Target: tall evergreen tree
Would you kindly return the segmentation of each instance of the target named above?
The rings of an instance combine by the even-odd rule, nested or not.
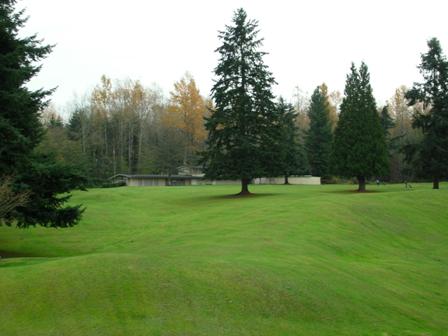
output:
[[[356,177],[359,185],[358,191],[363,192],[366,190],[366,179],[372,177],[382,175],[387,172],[388,164],[388,153],[384,133],[377,110],[370,83],[370,78],[367,66],[362,62],[359,72],[352,63],[351,71],[347,78],[345,89],[345,96],[341,105],[341,111],[339,121],[335,132],[333,156],[332,158],[334,170],[336,174],[344,177]]]
[[[386,142],[387,150],[388,150],[389,162],[392,162],[394,158],[394,152],[397,148],[397,138],[393,138],[391,135],[391,129],[395,127],[395,120],[391,115],[389,111],[389,105],[387,104],[381,108],[378,112],[380,117],[380,121]],[[390,181],[392,176],[391,171],[383,177]]]
[[[62,208],[63,204],[68,200],[68,196],[57,196],[81,185],[84,180],[72,170],[55,163],[50,157],[39,156],[34,153],[36,147],[42,139],[43,130],[39,119],[40,111],[47,103],[46,99],[51,92],[43,90],[31,91],[26,87],[26,83],[39,72],[40,66],[35,64],[51,52],[52,47],[48,45],[42,45],[35,35],[28,37],[21,37],[19,31],[27,21],[23,17],[23,11],[15,12],[16,0],[5,0],[0,2],[0,177],[14,177],[13,188],[18,193],[25,192],[29,194],[27,203],[12,210],[0,220],[8,224],[15,223],[21,227],[38,224],[46,226],[56,226],[61,227],[74,225],[79,218],[82,211],[79,206]]]
[[[308,159],[312,175],[324,177],[328,177],[330,173],[330,166],[332,145],[333,139],[331,122],[329,113],[330,109],[328,98],[325,92],[322,91],[321,87],[317,87],[313,93],[308,114],[310,122],[310,127],[306,136],[306,147]]]
[[[297,114],[293,105],[287,102],[281,97],[277,103],[277,107],[281,124],[281,136],[280,145],[281,161],[280,159],[281,169],[285,178],[285,184],[289,184],[288,178],[292,175],[297,174],[303,174],[308,172],[308,168],[305,151],[300,140],[299,128],[298,128],[296,120]]]
[[[258,38],[258,22],[254,20],[248,20],[246,12],[242,9],[238,9],[233,16],[233,24],[218,35],[223,44],[216,50],[220,57],[218,65],[215,69],[216,81],[212,89],[212,96],[215,106],[210,117],[206,119],[206,129],[208,130],[207,149],[203,154],[203,160],[206,177],[216,179],[240,179],[242,187],[241,195],[249,194],[248,186],[252,178],[264,176],[271,176],[279,173],[279,152],[278,148],[280,128],[278,114],[273,99],[272,86],[276,82],[264,63],[263,57],[266,53],[259,50],[263,40]]]
[[[414,113],[413,127],[422,129],[423,135],[423,141],[410,150],[408,148],[408,153],[416,153],[418,166],[421,175],[432,178],[434,189],[439,189],[439,183],[441,179],[448,177],[448,62],[443,52],[439,41],[435,38],[428,41],[429,50],[426,54],[422,54],[419,69],[424,79],[424,83],[414,83],[413,88],[406,93],[406,97],[410,106],[412,106],[418,103],[422,103],[427,112],[418,112]]]
[[[394,119],[392,117],[389,112],[389,105],[384,105],[380,112],[380,120],[383,131],[386,138],[387,139],[389,135],[390,129],[394,127],[395,125]]]

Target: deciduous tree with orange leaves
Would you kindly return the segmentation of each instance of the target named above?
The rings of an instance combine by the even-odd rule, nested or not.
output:
[[[165,127],[178,129],[182,132],[184,139],[184,156],[183,160],[185,165],[189,165],[194,164],[194,160],[196,152],[202,149],[206,136],[206,131],[204,125],[204,118],[208,111],[207,102],[201,95],[192,76],[187,73],[182,79],[174,84],[174,90],[172,91],[168,107],[163,118],[163,123]]]

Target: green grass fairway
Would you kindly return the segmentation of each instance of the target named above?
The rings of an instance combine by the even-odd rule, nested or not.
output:
[[[356,186],[251,186],[257,197],[238,199],[224,196],[240,191],[238,186],[164,187],[100,189],[74,193],[73,202],[88,206],[82,222],[73,229],[32,229],[0,228],[0,254],[15,257],[0,260],[0,336],[61,336],[216,335],[346,335],[411,336],[448,335],[448,189],[432,190],[430,185],[420,184],[407,192],[402,185],[369,187],[377,192],[359,194],[348,191]]]

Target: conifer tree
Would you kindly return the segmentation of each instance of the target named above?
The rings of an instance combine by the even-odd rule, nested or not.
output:
[[[308,159],[311,171],[311,174],[315,176],[328,177],[330,173],[331,150],[333,139],[331,122],[329,114],[330,110],[328,99],[325,92],[322,91],[321,87],[317,87],[313,93],[308,114],[310,122],[310,127],[306,136],[306,147]]]
[[[215,105],[210,117],[206,119],[206,128],[208,132],[207,149],[203,154],[203,160],[205,173],[208,178],[217,179],[240,179],[242,187],[241,195],[249,194],[248,186],[252,178],[267,176],[272,176],[279,173],[279,153],[278,146],[280,139],[280,125],[272,91],[275,81],[264,62],[263,57],[266,53],[259,50],[263,40],[258,38],[258,22],[247,18],[246,12],[242,9],[238,9],[234,15],[232,23],[218,35],[223,44],[217,49],[219,56],[219,63],[215,69],[216,80],[212,90],[212,96]]]
[[[394,119],[391,115],[389,111],[389,105],[387,104],[381,108],[378,112],[380,117],[380,121],[381,125],[384,135],[388,152],[389,160],[391,167],[394,157],[394,152],[397,148],[397,138],[393,138],[391,135],[391,129],[395,127],[396,124]],[[390,170],[389,173],[384,176],[387,180],[391,180],[392,174]]]
[[[292,175],[299,174],[303,174],[308,172],[308,166],[305,151],[300,140],[299,128],[298,128],[296,120],[297,114],[293,105],[287,102],[282,98],[280,98],[277,104],[278,111],[281,122],[281,134],[280,147],[281,158],[280,162],[282,171],[285,179],[285,184],[289,184],[288,178]]]
[[[359,72],[352,63],[350,74],[347,77],[345,89],[345,96],[341,105],[341,111],[339,121],[335,131],[334,146],[332,158],[334,172],[338,175],[345,177],[356,177],[359,185],[358,190],[360,193],[366,191],[366,180],[371,177],[380,176],[387,172],[388,164],[388,153],[384,133],[377,110],[370,83],[370,78],[367,66],[362,62]]]
[[[35,149],[42,139],[43,129],[39,119],[41,110],[47,105],[47,97],[51,94],[51,90],[30,91],[25,84],[40,71],[40,66],[35,64],[51,52],[52,47],[48,45],[42,45],[36,36],[22,37],[19,32],[27,20],[23,18],[23,11],[15,12],[16,0],[5,0],[0,2],[0,178],[9,178],[14,180],[11,182],[14,193],[28,193],[27,202],[3,215],[0,221],[9,224],[14,223],[21,227],[38,224],[43,226],[62,227],[75,225],[80,217],[82,211],[79,206],[61,207],[69,199],[69,195],[58,196],[80,186],[84,179],[70,168],[58,164],[50,157],[35,154]]]
[[[387,139],[389,135],[390,129],[394,127],[395,126],[395,122],[389,112],[389,105],[384,105],[380,112],[380,120],[383,131],[386,138]]]
[[[429,50],[426,54],[422,54],[419,68],[424,80],[424,83],[414,83],[413,88],[406,93],[406,97],[410,106],[412,106],[418,103],[422,103],[427,112],[418,112],[414,113],[413,127],[422,129],[423,134],[423,141],[419,144],[415,145],[411,151],[408,147],[408,152],[417,154],[417,165],[420,175],[432,178],[433,184],[433,189],[439,189],[440,180],[448,177],[448,62],[443,52],[439,41],[435,38],[428,41]]]

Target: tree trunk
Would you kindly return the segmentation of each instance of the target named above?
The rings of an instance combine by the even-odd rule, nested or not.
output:
[[[133,174],[132,159],[132,138],[131,133],[132,135],[132,129],[128,126],[128,164],[128,170],[129,174]]]
[[[285,185],[289,185],[289,182],[288,175],[285,175],[284,179],[284,183]]]
[[[108,155],[108,133],[107,122],[107,118],[105,122],[106,123],[104,129],[104,138],[105,152],[105,156],[107,159]]]
[[[138,156],[138,162],[137,169],[140,170],[141,163],[142,159],[142,152],[143,134],[143,120],[140,119],[139,122],[140,122],[139,126],[138,145],[138,152],[137,150]]]
[[[113,175],[115,176],[117,174],[117,170],[116,157],[115,145],[114,143],[112,147],[113,161]]]
[[[85,122],[83,118],[81,118],[81,138],[82,150],[83,154],[86,154],[87,150],[86,149],[86,131],[86,127]]]
[[[433,181],[433,189],[439,189],[439,178],[434,178]]]
[[[248,187],[250,180],[251,179],[246,178],[242,178],[241,181],[241,185],[242,187],[241,192],[237,195],[243,196],[252,194],[249,191]]]
[[[188,152],[187,148],[187,144],[185,144],[184,150],[183,165],[186,166],[187,166],[187,150]]]
[[[364,176],[358,176],[357,179],[358,179],[358,183],[359,187],[358,188],[358,192],[365,192],[366,190],[366,180]]]

